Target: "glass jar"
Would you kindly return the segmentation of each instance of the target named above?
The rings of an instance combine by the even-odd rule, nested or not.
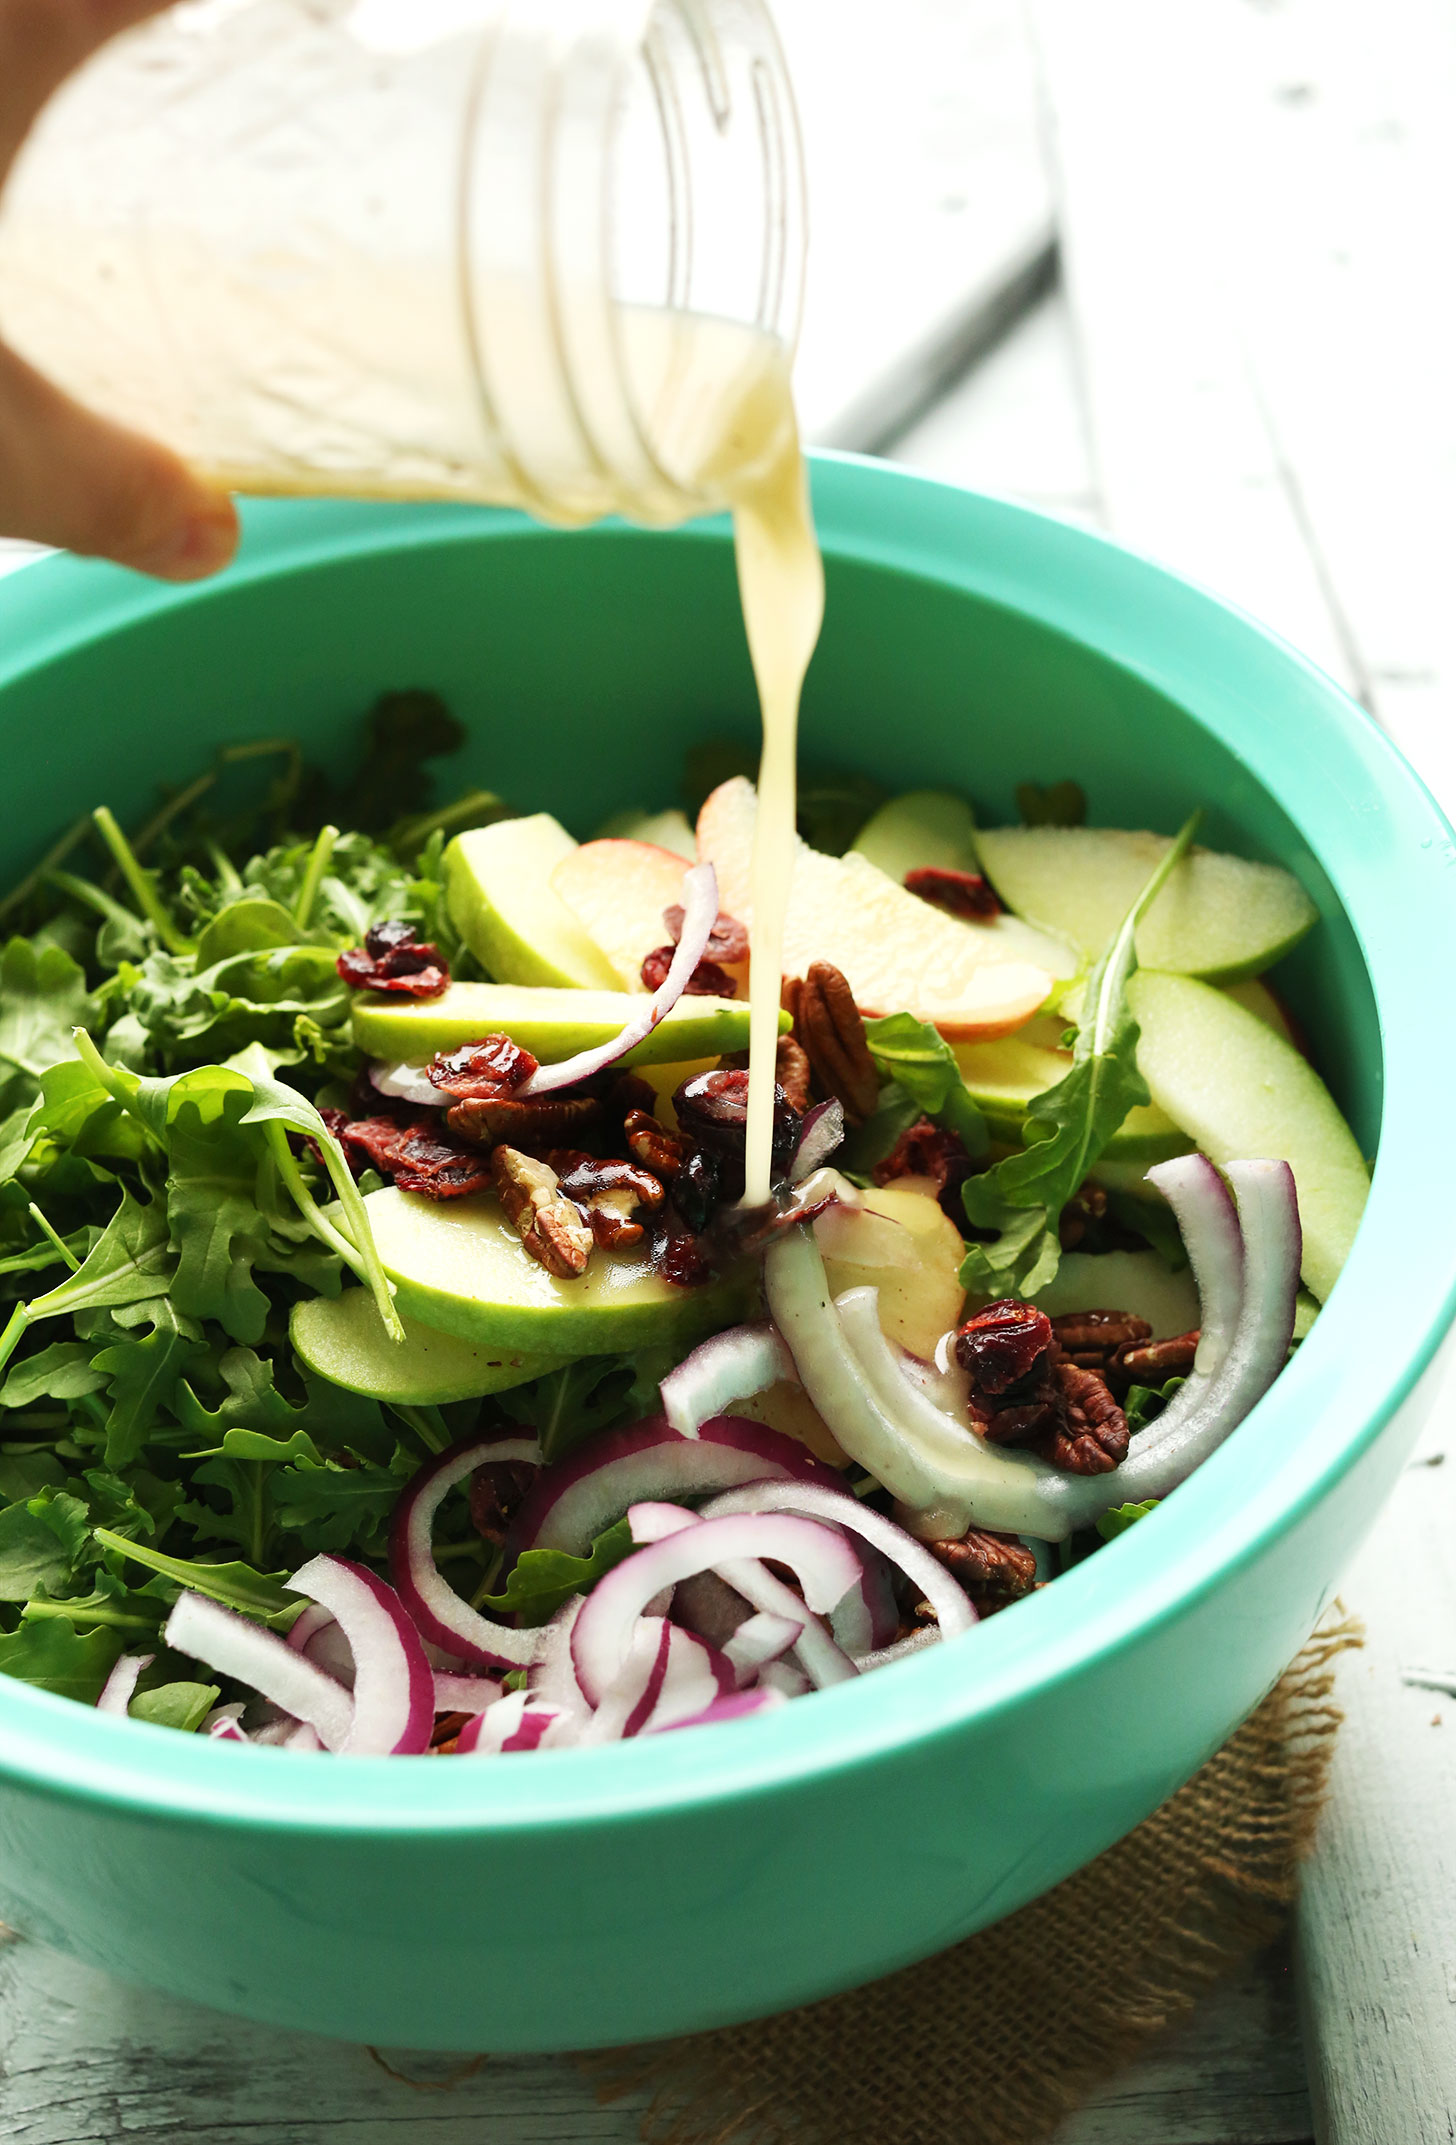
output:
[[[237,490],[501,501],[565,523],[615,513],[666,524],[721,506],[725,420],[767,364],[781,372],[797,333],[804,260],[803,180],[796,116],[779,46],[762,0],[188,0],[103,50],[52,102],[18,161],[0,208],[0,334],[80,399],[162,439]]]

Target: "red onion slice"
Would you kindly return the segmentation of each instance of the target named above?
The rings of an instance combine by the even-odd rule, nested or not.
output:
[[[782,1689],[761,1686],[722,1696],[696,1715],[661,1723],[664,1732],[718,1724],[776,1710],[787,1702],[787,1693]]]
[[[844,1106],[837,1096],[815,1106],[805,1115],[801,1126],[798,1144],[790,1171],[790,1183],[797,1185],[828,1160],[844,1140]]]
[[[1117,1503],[1165,1496],[1188,1476],[1243,1420],[1284,1368],[1293,1334],[1303,1248],[1296,1189],[1290,1167],[1281,1161],[1234,1161],[1223,1171],[1234,1193],[1242,1239],[1242,1301],[1231,1337],[1222,1330],[1222,1347],[1209,1366],[1202,1338],[1192,1373],[1155,1421],[1138,1437],[1128,1458],[1105,1483],[1117,1485]],[[1193,1262],[1194,1236],[1169,1189]],[[1148,1174],[1156,1179],[1176,1165],[1167,1164]],[[1217,1301],[1218,1279],[1210,1283],[1210,1297]],[[1205,1276],[1195,1265],[1201,1294]],[[1226,1290],[1219,1309],[1226,1312]]]
[[[718,914],[717,876],[712,864],[699,864],[687,870],[683,883],[683,922],[680,938],[665,979],[653,996],[647,999],[614,1039],[555,1064],[543,1065],[515,1092],[523,1097],[547,1093],[593,1076],[639,1045],[676,1005],[704,954]]]
[[[355,1668],[352,1650],[342,1629],[331,1611],[318,1602],[310,1602],[292,1625],[287,1635],[287,1643],[349,1691],[353,1688]]]
[[[116,1662],[96,1701],[96,1710],[126,1718],[140,1675],[155,1659],[155,1654],[123,1654]]]
[[[780,1382],[798,1382],[798,1375],[786,1346],[768,1321],[730,1327],[701,1343],[661,1382],[660,1391],[664,1416],[673,1430],[684,1438],[696,1438],[703,1423],[721,1415],[729,1401],[748,1399]]]
[[[528,1686],[534,1701],[564,1715],[579,1729],[590,1716],[591,1710],[576,1679],[570,1648],[571,1633],[583,1603],[583,1597],[571,1596],[542,1629],[542,1645],[537,1660],[528,1671]]]
[[[857,1580],[860,1562],[842,1536],[808,1518],[779,1512],[757,1512],[705,1520],[636,1551],[599,1581],[575,1622],[571,1644],[576,1676],[589,1701],[597,1704],[624,1664],[644,1608],[656,1593],[693,1573],[744,1560],[781,1562],[791,1568],[802,1587],[806,1606],[814,1612],[831,1610]]]
[[[429,1748],[434,1718],[434,1677],[417,1631],[396,1591],[353,1559],[327,1554],[315,1557],[293,1574],[287,1584],[331,1611],[350,1646],[354,1661],[353,1722],[338,1752],[350,1756],[419,1754]]]
[[[212,1739],[220,1741],[248,1742],[252,1739],[241,1726],[241,1716],[245,1708],[240,1702],[214,1708],[203,1720],[200,1732]]]
[[[761,1483],[726,1493],[704,1509],[702,1526],[714,1525],[720,1515],[796,1514],[842,1527],[863,1537],[903,1570],[935,1612],[943,1639],[968,1631],[978,1621],[977,1613],[956,1581],[922,1544],[885,1517],[846,1493],[807,1484]]]
[[[474,1716],[483,1713],[504,1695],[504,1686],[492,1678],[458,1675],[436,1670],[433,1675],[434,1689],[434,1706],[436,1713],[459,1712]]]
[[[789,1662],[780,1661],[767,1664],[760,1672],[756,1689],[773,1689],[788,1699],[807,1695],[814,1687],[807,1675]]]
[[[545,1642],[542,1629],[517,1630],[483,1617],[460,1597],[437,1568],[431,1547],[434,1516],[449,1491],[485,1464],[524,1462],[539,1466],[542,1454],[533,1440],[515,1439],[469,1440],[426,1462],[402,1492],[391,1521],[389,1555],[391,1576],[405,1607],[422,1636],[456,1658],[484,1667],[525,1667],[538,1658]]]
[[[678,1500],[711,1494],[746,1481],[769,1478],[804,1479],[834,1486],[843,1481],[838,1471],[815,1459],[799,1441],[747,1418],[719,1416],[702,1423],[695,1438],[683,1438],[661,1418],[652,1418],[600,1435],[543,1471],[513,1525],[509,1546],[513,1555],[529,1548],[553,1548],[577,1555],[587,1554],[595,1538],[637,1502],[659,1498]]]
[[[857,1674],[856,1663],[838,1641],[839,1628],[847,1610],[856,1626],[861,1612],[867,1613],[863,1591],[866,1581],[862,1565],[859,1578],[833,1612],[836,1635],[830,1633],[796,1593],[757,1559],[736,1559],[719,1566],[712,1575],[761,1614],[799,1624],[799,1633],[792,1645],[813,1687],[826,1688]],[[642,1543],[658,1541],[700,1521],[700,1515],[667,1503],[636,1504],[628,1511],[635,1540]]]
[[[558,1741],[563,1721],[557,1711],[532,1698],[528,1691],[511,1692],[483,1714],[475,1717],[462,1728],[456,1743],[458,1754],[483,1756],[535,1750]]]
[[[741,1687],[753,1682],[763,1667],[779,1659],[798,1643],[804,1629],[804,1618],[791,1618],[768,1612],[757,1612],[743,1622],[723,1649],[723,1655],[734,1672],[737,1683]]]
[[[294,1726],[284,1740],[282,1747],[301,1753],[310,1754],[322,1751],[324,1747],[316,1729],[309,1723],[301,1722]]]
[[[368,1079],[378,1093],[390,1099],[402,1101],[416,1107],[439,1109],[448,1108],[452,1098],[429,1080],[427,1066],[404,1061],[390,1064],[374,1061],[368,1065]]]
[[[169,1647],[256,1691],[297,1722],[306,1722],[315,1728],[325,1748],[338,1751],[347,1740],[353,1724],[354,1702],[348,1692],[268,1629],[196,1593],[183,1592],[172,1609],[163,1633]]]

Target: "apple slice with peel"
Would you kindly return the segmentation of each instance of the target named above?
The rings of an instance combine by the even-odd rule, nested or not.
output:
[[[861,1010],[872,1015],[908,1010],[953,1040],[1006,1035],[1021,1026],[1047,1000],[1057,976],[1071,976],[1077,963],[1065,946],[1005,916],[986,926],[962,922],[919,900],[861,856],[831,857],[811,849],[796,836],[793,880],[785,933],[783,965],[786,975],[803,976],[815,960],[827,961],[844,972]],[[697,821],[700,856],[717,868],[721,907],[752,928],[751,865],[757,802],[754,786],[737,776],[711,793]]]
[[[471,951],[492,976],[505,983],[617,990],[622,986],[618,972],[550,884],[555,867],[578,846],[572,837],[550,814],[540,813],[469,830],[450,842],[443,858],[449,915]]]
[[[556,1063],[617,1036],[641,1004],[640,997],[613,991],[559,989],[463,982],[453,984],[436,1000],[413,1000],[362,993],[353,1003],[352,1032],[357,1047],[372,1059],[426,1063],[436,1054],[495,1033],[505,1033],[544,1063]],[[749,1036],[748,1004],[718,998],[685,995],[640,1045],[619,1061],[625,1067],[716,1058],[747,1047]],[[781,1016],[781,1031],[792,1025],[786,1013]]]
[[[1297,880],[1281,867],[1194,847],[1178,865],[1137,930],[1137,953],[1142,968],[1190,974],[1215,982],[1234,982],[1271,966],[1306,934],[1317,918],[1316,908]],[[977,842],[983,866],[1001,899],[1021,917],[1063,934],[1091,960],[1103,952],[1171,844],[1167,836],[1105,828],[1039,826],[978,831]]]
[[[877,1286],[880,1324],[887,1336],[917,1356],[930,1359],[941,1336],[958,1321],[965,1295],[958,1273],[966,1249],[960,1233],[941,1208],[928,1179],[908,1177],[858,1193],[841,1178],[841,1205],[831,1209],[813,1226],[824,1256],[827,1285],[833,1297],[856,1286]]]
[[[392,1187],[369,1194],[365,1203],[384,1270],[397,1287],[399,1307],[404,1315],[488,1350],[527,1350],[561,1357],[628,1352],[651,1345],[684,1346],[748,1315],[755,1288],[755,1271],[746,1265],[700,1287],[681,1288],[662,1277],[644,1248],[612,1253],[597,1248],[584,1275],[564,1280],[549,1273],[530,1256],[493,1195],[440,1203]]]
[[[1072,1052],[1051,1046],[1024,1033],[985,1042],[954,1045],[954,1053],[967,1087],[996,1137],[1019,1142],[1029,1105],[1038,1096],[1065,1078],[1073,1066]],[[1145,1166],[1188,1151],[1187,1135],[1160,1108],[1150,1104],[1132,1108],[1104,1151],[1111,1156]]]
[[[313,1296],[301,1300],[292,1311],[289,1333],[295,1356],[308,1369],[346,1389],[385,1402],[438,1405],[486,1396],[525,1383],[560,1367],[562,1359],[500,1347],[488,1348],[404,1318],[405,1338],[401,1345],[390,1340],[370,1290],[352,1287],[336,1298]]]
[[[1173,1273],[1155,1251],[1123,1251],[1091,1255],[1077,1252],[1063,1253],[1056,1276],[1035,1297],[1036,1304],[1051,1318],[1068,1312],[1101,1309],[1127,1312],[1149,1321],[1154,1339],[1174,1337],[1199,1327],[1201,1316],[1200,1298],[1188,1266]]]
[[[930,868],[972,873],[980,871],[974,818],[968,801],[952,792],[921,790],[898,795],[880,807],[859,833],[851,847],[899,884],[911,870]]]
[[[645,955],[669,942],[663,911],[683,902],[683,880],[688,867],[681,856],[668,849],[634,839],[599,839],[576,847],[558,861],[552,872],[551,886],[612,963],[625,989],[637,993],[645,991],[640,972]]]
[[[620,838],[634,840],[670,850],[689,865],[697,862],[695,833],[685,814],[680,809],[672,808],[661,812],[650,814],[638,809],[631,809],[614,815],[597,830],[594,839]]]
[[[1295,1178],[1304,1243],[1302,1273],[1307,1288],[1322,1301],[1327,1297],[1350,1250],[1368,1193],[1368,1171],[1356,1140],[1318,1074],[1281,1035],[1222,991],[1185,976],[1139,971],[1128,983],[1129,1005],[1141,1029],[1137,1061],[1153,1097],[1215,1163],[1251,1158],[1288,1161]]]

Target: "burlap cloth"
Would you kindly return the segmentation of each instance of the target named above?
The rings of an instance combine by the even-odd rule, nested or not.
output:
[[[1267,1699],[1191,1782],[1135,1831],[1049,1894],[936,1958],[844,1995],[767,2020],[654,2046],[584,2058],[604,2099],[649,2082],[656,2090],[641,2132],[648,2145],[1037,2145],[1104,2080],[1131,2059],[1151,2036],[1188,2015],[1200,1991],[1277,1933],[1295,1889],[1298,1862],[1311,1846],[1341,1712],[1331,1702],[1333,1658],[1360,1641],[1359,1626],[1345,1621],[1319,1631]]]

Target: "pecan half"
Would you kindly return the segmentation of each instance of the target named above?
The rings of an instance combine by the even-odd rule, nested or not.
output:
[[[847,980],[839,970],[827,962],[813,962],[804,979],[785,979],[783,999],[793,1018],[795,1036],[807,1055],[817,1084],[826,1096],[838,1097],[851,1121],[859,1123],[872,1114],[878,1101],[879,1077],[866,1041],[864,1023]]]
[[[1192,1372],[1202,1329],[1193,1329],[1181,1335],[1156,1341],[1140,1340],[1119,1350],[1110,1368],[1110,1374],[1127,1382],[1159,1387],[1173,1376],[1185,1376]]]
[[[987,921],[1000,914],[1000,905],[996,895],[982,874],[951,869],[925,867],[906,872],[903,882],[907,890],[959,919]]]
[[[646,1109],[633,1109],[626,1115],[624,1133],[630,1153],[647,1170],[666,1185],[672,1183],[692,1151],[691,1142],[683,1135],[668,1130]]]
[[[503,1141],[526,1152],[574,1143],[602,1123],[603,1104],[597,1098],[548,1095],[538,1099],[470,1098],[454,1103],[445,1115],[449,1128],[465,1139],[485,1148]]]
[[[488,1100],[510,1095],[538,1070],[538,1060],[505,1034],[494,1034],[450,1052],[439,1052],[426,1071],[431,1084],[456,1100]]]
[[[1029,1595],[1036,1585],[1036,1556],[1015,1536],[972,1526],[962,1538],[929,1541],[925,1545],[941,1564],[953,1574],[983,1614]]]
[[[1051,1320],[1051,1329],[1064,1356],[1079,1367],[1096,1370],[1105,1376],[1122,1349],[1147,1341],[1152,1329],[1146,1320],[1121,1311],[1093,1309],[1059,1315]]]
[[[560,1193],[583,1209],[597,1243],[606,1249],[626,1248],[643,1241],[645,1226],[635,1217],[640,1209],[654,1214],[664,1204],[665,1192],[660,1180],[635,1163],[616,1160],[596,1160],[585,1156],[573,1159],[570,1168],[559,1172]]]
[[[494,1182],[504,1210],[527,1250],[547,1271],[561,1278],[574,1278],[585,1272],[594,1240],[592,1230],[572,1201],[562,1196],[556,1174],[547,1164],[503,1143],[495,1148],[491,1161]]]
[[[1129,1437],[1126,1419],[1104,1380],[1098,1374],[1065,1361],[1056,1364],[1054,1373],[1060,1392],[1057,1421],[1049,1436],[1045,1456],[1062,1470],[1080,1474],[1108,1473],[1127,1456]]]
[[[337,956],[336,969],[341,978],[352,987],[419,998],[439,996],[449,986],[449,968],[434,944],[417,940],[414,925],[404,921],[383,921],[368,929],[363,947],[350,949]]]

